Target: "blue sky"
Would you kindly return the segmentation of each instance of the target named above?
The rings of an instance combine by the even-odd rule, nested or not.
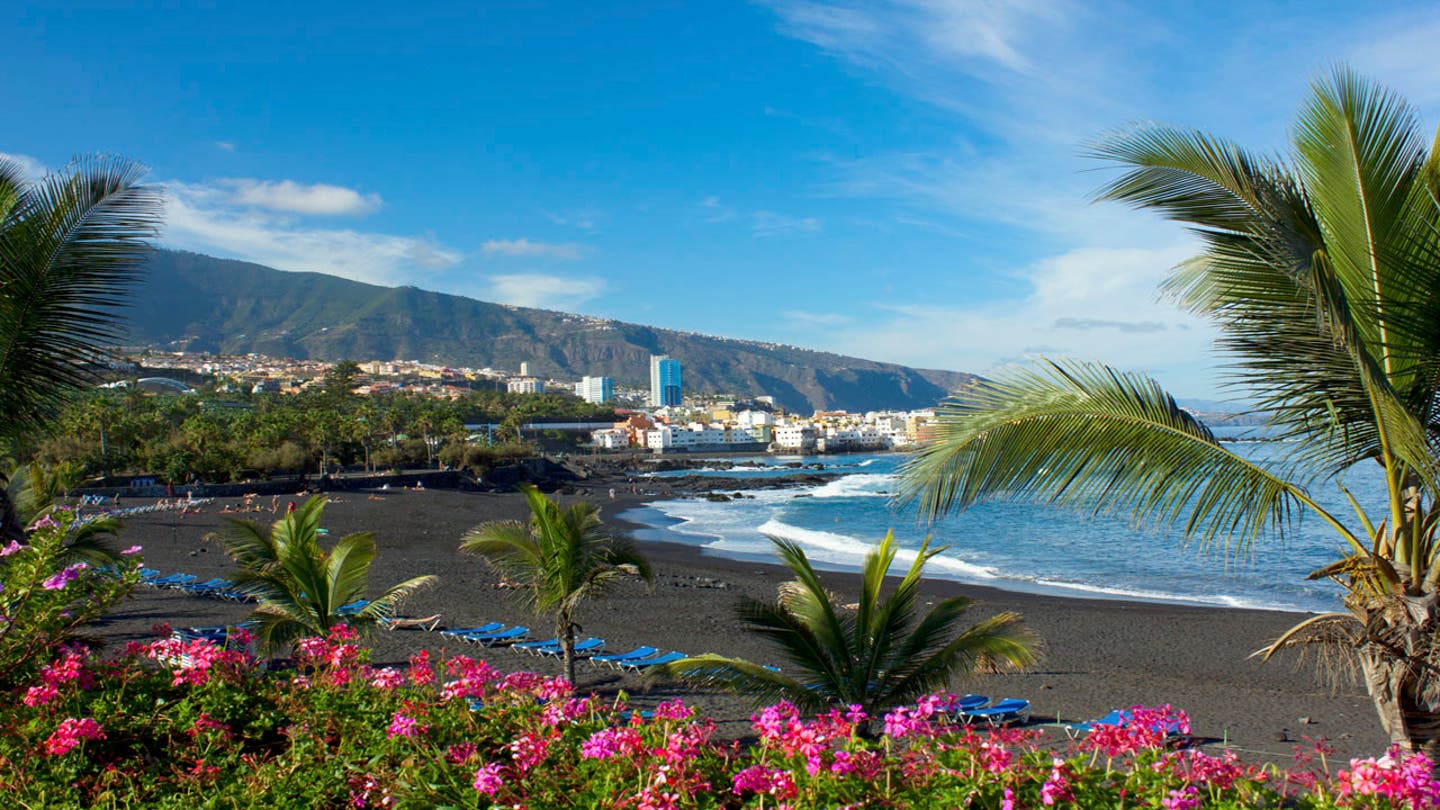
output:
[[[790,343],[925,367],[983,372],[1039,354],[1096,358],[1155,374],[1181,396],[1212,396],[1217,381],[1208,328],[1155,299],[1155,283],[1194,247],[1180,229],[1120,207],[1087,201],[1105,176],[1079,154],[1086,139],[1137,119],[1197,126],[1259,149],[1283,149],[1287,125],[1314,75],[1342,59],[1415,102],[1428,138],[1440,111],[1440,78],[1429,52],[1440,38],[1440,7],[1426,3],[992,2],[582,2],[350,3],[27,3],[0,22],[7,53],[0,102],[7,115],[0,150],[44,170],[85,152],[116,152],[145,162],[170,192],[163,244],[268,264],[709,333]]]

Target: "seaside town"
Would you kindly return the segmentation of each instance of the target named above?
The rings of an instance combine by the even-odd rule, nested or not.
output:
[[[610,451],[642,449],[657,452],[731,453],[758,452],[797,454],[893,450],[912,447],[925,439],[936,410],[847,412],[842,410],[789,415],[767,395],[748,398],[686,394],[683,383],[683,364],[674,358],[656,354],[650,357],[650,388],[618,388],[610,376],[586,376],[577,381],[540,378],[523,361],[516,373],[490,368],[473,369],[406,361],[360,361],[354,393],[365,396],[404,392],[454,399],[476,389],[528,394],[563,391],[594,405],[616,404],[615,423],[553,423],[546,428],[588,432],[594,449]],[[214,380],[219,390],[247,390],[253,393],[295,394],[321,385],[333,362],[279,358],[260,355],[216,356],[169,352],[131,353],[126,359],[133,365],[112,369],[119,372],[143,367],[153,376],[138,380],[126,378],[107,386],[139,385],[149,391],[175,393],[189,389],[183,382],[157,374],[171,371]]]

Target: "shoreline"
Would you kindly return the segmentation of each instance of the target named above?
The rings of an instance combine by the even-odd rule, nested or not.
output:
[[[1046,644],[1041,664],[1026,672],[983,676],[951,685],[955,689],[1032,700],[1036,722],[1074,722],[1136,704],[1171,704],[1190,712],[1197,737],[1210,744],[1225,740],[1253,756],[1283,761],[1302,736],[1330,738],[1341,757],[1379,754],[1387,746],[1369,698],[1355,685],[1334,693],[1286,660],[1263,665],[1246,657],[1306,614],[1026,594],[926,577],[919,604],[959,595],[974,601],[964,624],[1004,611],[1017,611]],[[480,522],[526,518],[525,501],[517,494],[430,491],[334,494],[323,518],[332,540],[352,531],[374,531],[378,552],[371,579],[371,591],[418,574],[439,574],[441,582],[403,606],[405,616],[443,615],[442,626],[462,627],[497,621],[528,626],[534,639],[553,636],[547,620],[535,618],[517,592],[501,588],[482,560],[457,552],[460,535]],[[693,544],[646,539],[636,542],[655,570],[653,583],[625,582],[580,609],[582,633],[607,639],[607,651],[624,651],[643,644],[690,653],[716,652],[764,663],[784,664],[761,640],[739,628],[734,611],[741,597],[769,601],[789,571],[775,562],[739,561],[704,553]],[[167,573],[181,571],[207,578],[234,570],[219,544],[203,536],[223,527],[221,508],[239,501],[225,498],[199,515],[156,513],[128,520],[123,542],[143,544],[146,564]],[[233,623],[248,615],[250,607],[189,596],[182,592],[142,589],[97,630],[113,643],[154,638],[153,623],[187,626]],[[723,738],[749,739],[752,704],[743,699],[581,666],[579,689],[608,696],[625,689],[643,703],[680,696],[717,720]],[[503,670],[555,671],[551,661],[454,642],[436,632],[376,631],[366,639],[377,664],[401,664],[417,650],[482,657]],[[638,526],[618,516],[657,496],[621,494],[609,501],[606,484],[583,483],[589,492],[555,496],[564,504],[590,498],[613,531],[633,536]],[[828,586],[848,602],[856,592],[857,573],[821,572]],[[279,516],[240,514],[266,526]]]

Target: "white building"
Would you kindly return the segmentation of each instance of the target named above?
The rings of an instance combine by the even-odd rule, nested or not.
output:
[[[736,415],[736,421],[739,426],[743,428],[749,428],[759,426],[773,426],[776,422],[774,414],[765,411],[745,410]]]
[[[545,388],[544,381],[534,377],[516,377],[507,380],[507,390],[509,393],[528,394],[537,394],[544,393]]]
[[[592,444],[596,447],[602,449],[623,449],[628,448],[630,435],[629,431],[611,428],[592,431]]]
[[[580,382],[576,383],[576,395],[588,403],[595,404],[601,404],[614,399],[613,379],[609,377],[594,377],[586,376]]]
[[[788,424],[777,426],[774,431],[774,443],[778,449],[789,451],[800,451],[813,450],[816,443],[816,433],[814,428],[807,424]]]

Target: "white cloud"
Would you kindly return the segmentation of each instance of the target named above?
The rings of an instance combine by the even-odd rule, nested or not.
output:
[[[561,226],[574,227],[587,232],[593,232],[598,230],[601,217],[600,212],[590,209],[579,209],[559,212],[541,211],[542,215],[554,223]]]
[[[40,179],[50,172],[42,161],[24,154],[0,152],[0,158],[9,160],[17,164],[24,175],[32,181]]]
[[[162,242],[168,246],[247,260],[286,270],[320,272],[370,283],[389,285],[419,283],[460,261],[461,255],[428,239],[358,231],[351,229],[321,229],[301,227],[291,219],[256,208],[236,206],[231,188],[171,183],[167,185],[166,222]]]
[[[919,303],[877,307],[878,319],[831,326],[817,321],[809,324],[827,348],[849,354],[905,363],[917,367],[958,369],[986,373],[1040,354],[1098,360],[1120,367],[1148,372],[1187,395],[1211,395],[1213,364],[1209,351],[1216,334],[1208,324],[1157,298],[1156,288],[1170,268],[1196,251],[1192,243],[1179,243],[1160,248],[1080,248],[1040,261],[1023,275],[1029,291],[1023,298],[980,305]]]
[[[783,31],[867,67],[906,68],[896,54],[923,52],[930,58],[962,65],[991,65],[1015,72],[1031,72],[1035,67],[1023,50],[1023,40],[1039,26],[1056,24],[1064,19],[1064,5],[1044,0],[1014,0],[1010,2],[935,0],[891,0],[879,2],[813,2],[809,0],[779,0],[771,5],[781,17]]]
[[[800,310],[788,310],[780,313],[781,317],[797,326],[804,327],[811,327],[815,326],[828,327],[846,326],[855,320],[850,316],[838,313],[819,313]]]
[[[811,217],[795,217],[764,210],[754,212],[752,229],[755,236],[766,237],[802,233],[816,233],[822,230],[823,224],[819,218]]]
[[[269,181],[246,178],[228,178],[217,181],[218,185],[231,189],[231,201],[237,204],[257,207],[281,212],[311,215],[364,215],[376,210],[383,204],[378,193],[363,194],[352,189],[323,183],[305,185],[291,180]]]
[[[228,141],[215,141],[214,146],[221,151],[230,152],[234,152],[236,149],[236,144]]]
[[[710,195],[703,199],[700,204],[701,208],[707,211],[705,222],[712,223],[717,223],[729,221],[735,217],[735,211],[722,203],[717,195]]]
[[[490,288],[486,297],[498,302],[520,306],[553,310],[573,311],[585,303],[598,297],[604,293],[606,285],[604,280],[596,277],[566,277],[544,274],[505,274],[489,276]]]
[[[525,238],[510,240],[502,240],[494,239],[486,241],[482,247],[482,252],[489,256],[497,256],[558,259],[567,260],[580,260],[588,249],[585,245],[574,243],[555,243],[533,242]]]

